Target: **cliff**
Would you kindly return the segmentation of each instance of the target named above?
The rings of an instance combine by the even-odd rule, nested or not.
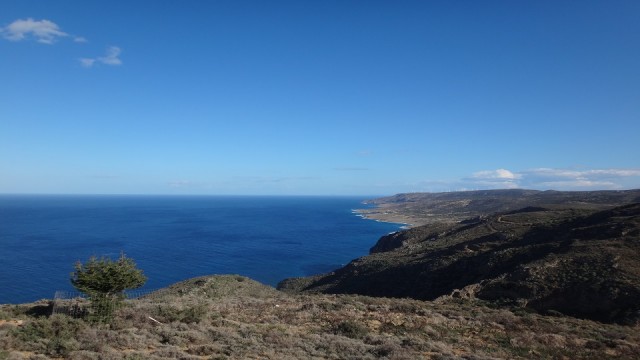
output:
[[[585,206],[577,208],[558,207],[551,209],[532,207],[473,218],[456,224],[442,223],[430,224],[382,237],[372,249],[370,255],[353,261],[346,266],[331,273],[310,278],[289,279],[278,285],[281,290],[341,294],[345,293],[426,300],[448,297],[475,298],[516,305],[543,313],[559,313],[606,322],[635,323],[640,319],[640,265],[637,261],[640,256],[640,204],[631,204],[598,211]]]

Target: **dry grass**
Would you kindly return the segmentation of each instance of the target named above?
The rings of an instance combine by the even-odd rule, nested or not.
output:
[[[640,326],[611,325],[567,317],[543,316],[522,311],[487,307],[482,303],[451,299],[436,302],[343,295],[288,295],[242,277],[220,276],[189,280],[147,298],[128,302],[127,306],[119,310],[111,324],[94,324],[60,315],[39,317],[33,308],[40,305],[4,306],[0,309],[0,351],[0,359],[35,359],[58,358],[81,359],[302,359],[471,359],[566,358],[640,358]]]

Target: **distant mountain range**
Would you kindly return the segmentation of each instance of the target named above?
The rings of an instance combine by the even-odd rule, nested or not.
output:
[[[369,210],[368,215],[404,216],[426,224],[382,237],[372,249],[370,255],[355,260],[346,266],[331,273],[305,278],[285,279],[278,287],[287,291],[360,294],[364,295],[432,300],[444,297],[484,299],[499,304],[515,305],[545,313],[558,313],[606,322],[635,323],[640,317],[640,190],[618,191],[571,192],[517,190],[495,190],[433,194],[403,194],[370,201],[381,207]]]
[[[394,222],[403,222],[417,226],[435,222],[442,222],[453,223],[469,218],[493,213],[510,211],[529,206],[535,206],[548,208],[603,209],[629,203],[640,202],[640,190],[602,191],[545,191],[514,189],[494,190],[430,193],[410,193],[402,194],[370,200],[365,203],[377,206],[371,209],[365,209],[358,211],[363,215],[368,218]]]

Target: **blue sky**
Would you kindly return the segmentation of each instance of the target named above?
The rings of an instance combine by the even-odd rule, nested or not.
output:
[[[640,1],[24,1],[5,0],[0,3],[0,193],[383,195],[404,192],[499,188],[578,190],[639,188],[640,180]]]

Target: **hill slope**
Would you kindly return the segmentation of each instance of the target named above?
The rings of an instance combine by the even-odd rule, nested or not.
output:
[[[526,207],[542,207],[552,209],[559,209],[563,208],[601,210],[629,203],[640,202],[640,190],[606,191],[544,191],[517,189],[491,190],[436,193],[414,193],[400,194],[367,201],[367,203],[377,207],[358,211],[364,216],[368,218],[386,221],[407,223],[417,226],[437,222],[455,223],[470,218],[498,212],[512,211]]]
[[[348,265],[329,274],[308,278],[284,280],[280,285],[281,290],[333,293],[345,293],[429,300],[444,296],[469,297],[505,301],[543,312],[555,311],[574,316],[608,322],[633,323],[640,318],[640,228],[640,204],[632,204],[601,211],[578,209],[549,209],[533,207],[477,218],[452,225],[439,223],[422,226],[383,237],[372,249],[371,255],[353,261]]]
[[[186,281],[141,299],[127,301],[126,306],[118,311],[110,325],[96,324],[62,315],[44,316],[48,304],[0,305],[0,359],[41,359],[56,358],[79,359],[376,359],[495,359],[566,358],[577,359],[640,358],[640,327],[600,323],[568,317],[548,317],[508,308],[490,308],[484,302],[444,299],[436,302],[343,295],[305,294],[286,294],[244,277],[228,275],[203,277]]]

